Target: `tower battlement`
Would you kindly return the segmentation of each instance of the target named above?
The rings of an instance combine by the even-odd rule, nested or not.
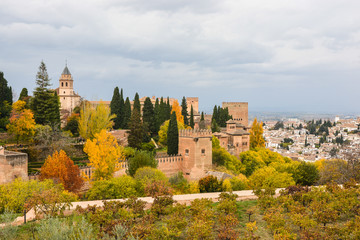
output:
[[[212,137],[212,131],[208,129],[200,130],[202,129],[180,129],[179,132],[179,137]]]

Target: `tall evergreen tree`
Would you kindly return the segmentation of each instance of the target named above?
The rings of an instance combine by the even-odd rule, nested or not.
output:
[[[185,96],[184,96],[182,100],[181,106],[182,110],[181,108],[181,114],[183,115],[184,119],[184,123],[185,125],[189,125],[188,113],[187,108],[187,104]]]
[[[194,118],[193,107],[191,104],[190,118],[189,123],[190,121],[190,127],[193,128],[194,128],[195,123],[194,122]]]
[[[155,133],[157,134],[160,128],[161,123],[160,122],[160,107],[159,100],[160,99],[156,98],[155,107],[154,105],[154,110],[155,126]]]
[[[117,116],[113,119],[114,123],[114,129],[119,129],[121,126],[121,98],[120,94],[119,89],[118,87],[115,87],[112,99],[110,104],[111,114],[115,114]]]
[[[6,125],[8,124],[11,111],[11,106],[13,102],[12,95],[12,91],[11,87],[8,86],[8,83],[4,76],[3,72],[0,72],[0,130],[4,130],[6,129]]]
[[[153,105],[149,97],[148,96],[145,100],[143,109],[143,113],[142,117],[144,126],[145,124],[145,129],[147,128],[149,133],[152,135],[156,133],[156,130],[155,117]]]
[[[218,109],[216,105],[215,104],[213,111],[212,120],[215,120],[217,122],[219,120],[218,117]]]
[[[39,67],[39,72],[38,70],[36,82],[37,86],[33,94],[33,97],[31,103],[31,108],[33,112],[36,123],[45,125],[49,124],[53,126],[59,124],[60,124],[60,103],[59,98],[55,92],[49,89],[50,85],[51,86],[45,63],[42,61]]]
[[[124,117],[125,107],[125,103],[123,93],[123,89],[121,89],[120,96],[120,127],[123,127],[124,123]]]
[[[131,117],[132,113],[131,108],[131,104],[129,98],[127,97],[125,102],[124,109],[124,114],[123,127],[124,129],[128,129],[129,128],[129,124]]]
[[[167,112],[166,110],[166,119],[164,120],[169,120],[171,116],[171,114],[172,108],[170,104],[170,100],[168,96],[167,98],[167,102],[166,107]]]
[[[21,92],[18,100],[26,101],[26,100],[28,97],[28,92],[27,88],[23,88]]]
[[[205,129],[206,127],[204,115],[203,111],[201,114],[201,118],[199,124],[199,128],[201,129]]]
[[[128,138],[128,142],[129,146],[135,148],[140,149],[141,147],[143,136],[143,126],[141,120],[140,112],[136,109],[135,108],[132,112],[131,117],[129,124],[129,128],[130,130]]]
[[[161,97],[159,107],[159,126],[161,126],[161,124],[167,120],[166,115],[167,117],[167,104],[164,102],[163,97]]]
[[[172,112],[169,124],[167,135],[167,147],[168,145],[167,153],[170,155],[174,155],[178,154],[178,149],[179,139],[178,128],[177,124],[176,113],[174,112]]]
[[[201,117],[200,121],[204,121],[205,120],[204,116],[204,112],[201,113]]]
[[[139,94],[137,93],[136,93],[134,98],[133,109],[133,110],[137,109],[140,114],[141,108],[141,106],[139,98]]]

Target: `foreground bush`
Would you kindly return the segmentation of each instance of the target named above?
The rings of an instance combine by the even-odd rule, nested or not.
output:
[[[11,183],[0,185],[0,213],[4,213],[5,209],[17,213],[22,213],[24,209],[25,204],[36,195],[42,194],[42,193],[52,189],[56,189],[60,195],[69,195],[69,192],[65,191],[61,185],[57,185],[51,180],[37,181],[35,180],[25,181],[21,179],[16,179]],[[71,194],[71,200],[76,200],[76,196]]]
[[[136,186],[136,181],[132,177],[124,175],[119,177],[107,180],[103,180],[95,181],[92,186],[90,190],[88,191],[86,195],[89,201],[90,200],[115,199],[126,198],[137,195]]]

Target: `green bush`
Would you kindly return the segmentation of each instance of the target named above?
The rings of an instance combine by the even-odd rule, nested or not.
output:
[[[211,175],[205,177],[200,179],[199,182],[199,188],[201,193],[210,192],[218,192],[222,191],[222,182],[220,181],[215,177]]]
[[[23,213],[25,203],[33,197],[31,196],[37,195],[44,191],[59,187],[59,190],[63,189],[61,185],[55,185],[52,180],[37,181],[35,180],[25,181],[21,179],[15,179],[13,182],[1,185],[0,186],[0,213],[4,213],[5,209],[17,213]],[[66,191],[63,192],[66,194]]]
[[[117,178],[113,178],[109,180],[103,180],[95,181],[92,186],[90,190],[88,191],[86,195],[89,200],[93,200],[112,199],[126,198],[137,195],[136,188],[136,182],[132,177],[124,175]]]
[[[171,187],[175,189],[179,193],[189,193],[190,184],[189,183],[187,179],[185,179],[182,172],[178,172],[177,174],[169,178],[169,182],[171,185]]]
[[[136,187],[138,192],[142,197],[144,194],[144,190],[146,186],[150,183],[154,181],[162,181],[167,182],[168,180],[164,173],[157,169],[149,167],[142,167],[137,170],[134,176],[134,177],[136,181]]]
[[[153,154],[149,152],[140,150],[141,151],[136,151],[135,155],[134,156],[129,158],[128,163],[128,168],[127,173],[132,176],[134,176],[136,172],[139,168],[146,167],[146,166],[156,168],[157,166],[157,162],[155,159]]]

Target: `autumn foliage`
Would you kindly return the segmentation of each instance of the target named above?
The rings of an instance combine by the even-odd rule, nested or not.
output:
[[[64,189],[73,192],[78,192],[83,184],[83,180],[80,175],[80,171],[78,167],[74,163],[66,154],[62,149],[60,152],[55,152],[52,156],[48,156],[41,170],[40,180],[47,179],[53,179],[55,182],[62,183],[64,187]]]
[[[11,113],[10,122],[7,126],[8,132],[14,135],[17,141],[22,140],[27,140],[31,138],[34,134],[35,132],[35,123],[34,116],[31,110],[27,109],[25,109],[26,102],[24,101],[19,100],[13,104],[13,109]]]
[[[250,132],[250,149],[260,148],[264,148],[265,146],[265,140],[263,136],[263,131],[262,122],[257,122],[257,119],[255,118],[252,125]]]
[[[95,134],[95,138],[92,140],[88,139],[84,147],[84,151],[88,154],[90,163],[88,165],[94,168],[94,180],[106,179],[110,179],[115,171],[119,170],[119,165],[118,163],[124,159],[123,149],[119,146],[115,138],[109,133],[107,133],[104,129],[99,133]]]
[[[176,113],[176,117],[177,121],[182,123],[183,125],[184,123],[184,118],[181,112],[181,108],[177,100],[176,99],[173,103],[171,112],[175,112]]]

